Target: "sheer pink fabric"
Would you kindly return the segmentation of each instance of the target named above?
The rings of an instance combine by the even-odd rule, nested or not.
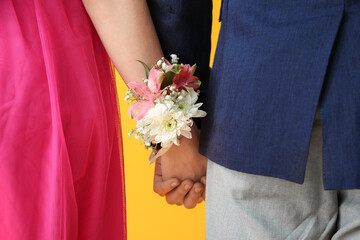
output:
[[[8,240],[45,239],[126,239],[125,195],[122,152],[121,148],[120,125],[117,108],[115,84],[108,57],[92,25],[80,0],[0,0],[0,239]]]

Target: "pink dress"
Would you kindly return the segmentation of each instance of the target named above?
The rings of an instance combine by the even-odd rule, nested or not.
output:
[[[80,0],[0,0],[0,240],[8,240],[97,239],[101,240],[126,239],[125,197],[121,133],[117,104],[115,82],[110,62],[95,30]]]

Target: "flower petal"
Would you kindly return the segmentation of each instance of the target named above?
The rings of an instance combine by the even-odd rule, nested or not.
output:
[[[130,106],[128,110],[128,113],[131,118],[137,121],[142,119],[148,112],[152,106],[154,104],[150,101],[138,101]]]
[[[183,90],[181,89],[186,89],[186,87],[190,87],[194,89],[197,89],[201,86],[197,83],[199,83],[199,79],[195,76],[193,76],[193,72],[195,69],[195,67],[196,65],[191,66],[187,64],[186,65],[182,65],[180,66],[181,70],[179,74],[175,75],[173,82],[173,85],[178,89]]]
[[[149,89],[154,93],[157,94],[160,92],[161,83],[162,83],[164,77],[164,73],[154,68],[152,68],[149,73],[148,84]]]
[[[143,82],[134,81],[127,84],[129,88],[133,89],[137,94],[146,99],[149,99],[151,97],[151,93],[149,87]]]

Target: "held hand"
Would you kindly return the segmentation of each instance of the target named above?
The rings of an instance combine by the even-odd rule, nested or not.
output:
[[[205,177],[201,178],[201,183],[198,182],[194,184],[191,180],[187,179],[181,182],[176,178],[171,178],[167,180],[163,180],[162,173],[161,158],[156,160],[154,179],[154,192],[159,194],[161,196],[166,196],[167,203],[171,204],[175,204],[179,206],[182,205],[189,209],[194,208],[197,204],[202,202],[205,197],[205,187],[206,179]]]
[[[166,153],[161,156],[162,175],[164,180],[171,179],[169,178],[175,177],[182,181],[186,179],[190,179],[195,182],[199,182],[201,178],[206,175],[207,162],[207,158],[198,152],[199,146],[199,131],[195,125],[193,125],[191,133],[192,133],[192,138],[188,139],[184,137],[181,138],[179,146],[173,145],[170,148]]]
[[[154,181],[154,191],[162,196],[166,196],[166,199],[169,204],[183,205],[187,208],[192,208],[205,199],[205,191],[207,158],[198,153],[199,139],[199,132],[194,124],[192,131],[192,139],[182,138],[180,146],[173,146],[163,155],[156,161]]]

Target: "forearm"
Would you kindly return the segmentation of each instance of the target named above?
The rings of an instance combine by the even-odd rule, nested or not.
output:
[[[163,56],[162,50],[151,19],[146,0],[83,0],[84,5],[103,43],[108,53],[116,68],[126,83],[132,81],[140,81],[144,76],[143,67],[135,61],[140,60],[149,65],[153,64]]]

